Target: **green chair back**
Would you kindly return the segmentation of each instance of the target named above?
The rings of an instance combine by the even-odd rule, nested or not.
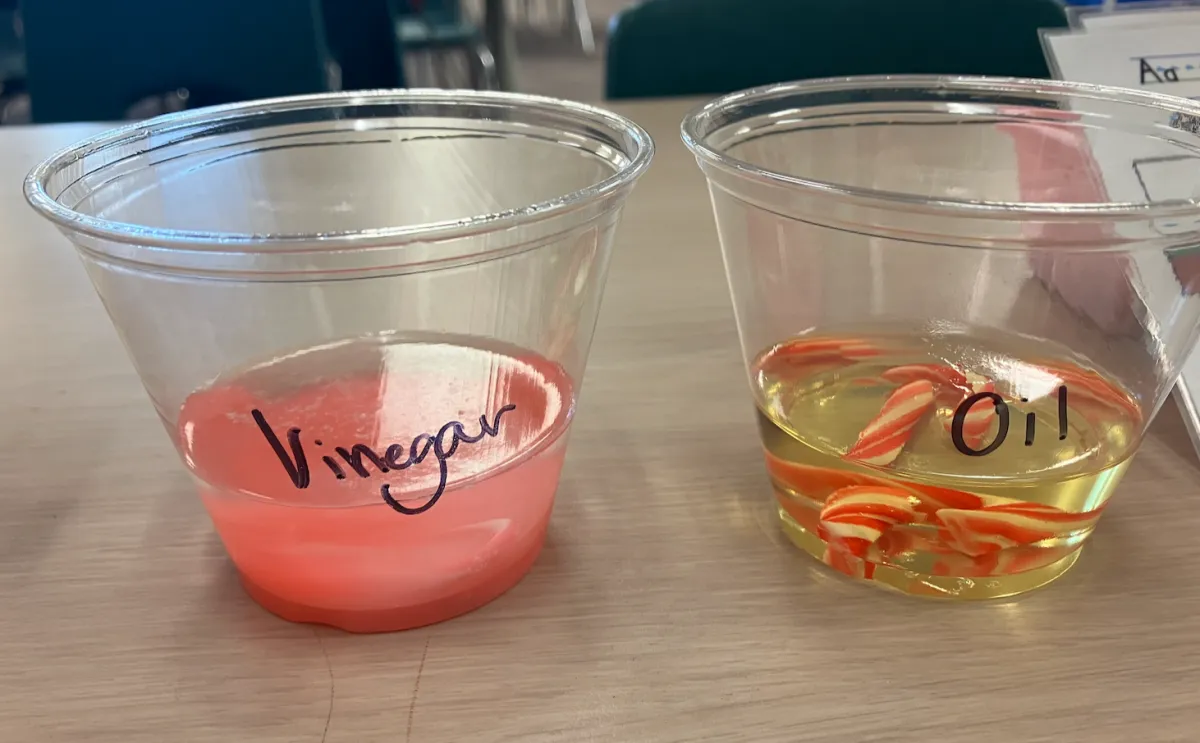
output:
[[[647,0],[615,16],[610,28],[606,88],[609,99],[718,94],[764,84],[800,79],[877,74],[958,74],[1050,78],[1037,30],[1069,25],[1065,9],[1057,0]]]
[[[190,107],[258,98],[325,91],[336,85],[335,67],[327,49],[318,0],[126,0],[98,3],[93,0],[22,0],[22,15],[24,24],[28,85],[34,122],[122,119],[130,106],[142,99],[186,87],[190,93]]]

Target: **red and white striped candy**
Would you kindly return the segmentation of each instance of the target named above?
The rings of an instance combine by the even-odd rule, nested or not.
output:
[[[1097,374],[1077,367],[1045,366],[1041,369],[1049,375],[1058,378],[1068,391],[1068,402],[1072,407],[1097,406],[1118,412],[1124,417],[1137,421],[1141,419],[1141,411],[1136,402],[1126,393]]]
[[[833,352],[823,352],[805,355],[792,355],[770,356],[765,357],[759,365],[757,370],[776,377],[784,377],[792,379],[801,379],[830,370],[846,366],[851,361]]]
[[[908,528],[904,525],[897,525],[885,531],[878,541],[874,544],[868,552],[868,557],[876,561],[888,562],[910,553],[933,550],[940,544],[937,540],[936,534],[929,534],[928,530]]]
[[[778,505],[788,516],[807,532],[820,535],[819,512],[815,503],[805,500],[801,500],[776,487],[775,494]]]
[[[934,386],[929,380],[915,380],[896,388],[885,402],[879,414],[861,431],[856,442],[842,458],[873,466],[886,466],[895,461],[910,438],[916,425],[934,406]]]
[[[932,574],[937,576],[958,577],[983,577],[1013,575],[1044,567],[1064,558],[1073,551],[1078,549],[1078,545],[1068,545],[1053,547],[1027,546],[1006,549],[974,557],[963,554],[943,554],[933,565]]]
[[[905,484],[914,491],[920,502],[916,509],[924,516],[924,520],[933,523],[937,523],[937,513],[944,509],[976,510],[1000,500],[963,491],[947,488],[916,483]]]
[[[911,523],[917,515],[909,492],[899,488],[884,486],[867,485],[841,488],[830,495],[820,513],[821,532],[826,539],[843,547],[856,557],[865,556],[869,548],[889,529],[899,524]]]
[[[778,357],[817,354],[815,355],[830,354],[846,359],[854,359],[867,358],[879,355],[881,351],[874,345],[862,339],[855,338],[799,337],[780,344],[769,354]]]
[[[822,559],[828,566],[851,577],[870,580],[874,577],[875,563],[863,558],[858,557],[853,554],[844,546],[834,543],[830,543],[823,554]]]
[[[1100,516],[1101,509],[1080,513],[1069,513],[1055,507],[1032,503],[1013,502],[1005,504],[985,506],[976,510],[940,509],[936,515],[942,527],[938,533],[948,546],[967,555],[978,556],[1009,548],[1031,544],[1056,537],[1063,536],[1094,526]]]
[[[997,418],[995,402],[989,398],[976,401],[964,417],[962,430],[963,440],[973,449],[980,449]],[[955,403],[955,411],[968,397],[978,394],[995,392],[995,383],[977,375],[967,374],[969,392]],[[951,432],[953,428],[953,416],[943,422],[946,431]]]
[[[893,367],[881,373],[882,378],[890,382],[902,385],[913,381],[924,380],[931,382],[937,385],[947,385],[960,388],[966,388],[968,383],[966,376],[952,366],[941,364],[926,363],[905,365]]]
[[[890,486],[889,481],[866,473],[807,465],[782,459],[766,450],[765,455],[768,473],[775,484],[794,495],[801,495],[823,504],[834,491],[853,485],[865,485]]]
[[[813,338],[798,338],[779,344],[762,357],[757,367],[758,371],[775,377],[796,380],[805,378],[845,366],[857,360],[877,355],[882,351],[862,339],[817,337]]]

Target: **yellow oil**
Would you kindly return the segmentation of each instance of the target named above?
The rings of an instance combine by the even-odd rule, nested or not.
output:
[[[1056,351],[1018,339],[930,339],[859,335],[831,337],[804,336],[766,349],[752,367],[760,430],[784,532],[795,545],[843,572],[913,594],[962,598],[997,598],[1027,591],[1053,581],[1070,567],[1128,465],[1143,427],[1137,401],[1115,382],[1063,349]],[[899,384],[888,379],[888,370],[929,364],[951,368],[969,379],[990,381],[1006,407],[1003,418],[996,408],[986,433],[968,443],[954,438],[952,418],[970,391],[935,381],[935,400],[916,424],[895,461],[868,466],[845,458],[868,423],[877,416]],[[1054,526],[1051,537],[962,553],[939,532],[937,510],[924,495],[942,490],[979,497],[990,507],[1041,505],[1066,514],[1081,514],[1078,521]],[[866,483],[901,489],[926,511],[913,522],[894,524],[860,557],[833,550],[820,522],[824,501],[840,488]],[[843,356],[836,349],[848,342],[856,351]],[[989,408],[995,404],[988,398],[974,403]],[[1004,428],[1003,442],[992,447]]]

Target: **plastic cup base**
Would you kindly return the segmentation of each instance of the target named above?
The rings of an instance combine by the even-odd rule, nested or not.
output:
[[[954,600],[982,600],[1006,598],[1026,593],[1045,586],[1064,575],[1078,560],[1082,551],[1082,546],[1058,560],[1031,570],[1004,575],[977,577],[944,576],[928,574],[884,564],[876,565],[871,579],[852,578],[827,566],[827,571],[858,583],[865,583],[909,595]],[[822,557],[826,549],[825,543],[785,514],[780,514],[782,530],[790,542],[825,565]]]
[[[471,612],[495,600],[519,583],[531,569],[542,549],[545,539],[545,530],[537,533],[527,550],[517,554],[511,562],[502,568],[494,568],[467,589],[421,604],[398,606],[394,608],[365,611],[303,605],[276,595],[262,588],[239,572],[243,587],[252,599],[267,611],[291,622],[327,625],[353,633],[379,633],[412,629],[437,623]]]

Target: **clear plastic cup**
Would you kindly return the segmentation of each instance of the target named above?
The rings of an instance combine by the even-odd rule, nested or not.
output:
[[[785,84],[731,94],[697,109],[683,123],[683,136],[708,179],[779,521],[792,542],[840,572],[914,594],[966,598],[1010,596],[1043,585],[1074,564],[1197,339],[1200,311],[1194,290],[1200,283],[1200,158],[1200,103],[1165,96],[1069,83],[974,78],[876,77]]]
[[[74,244],[251,597],[281,617],[365,632],[395,630],[436,622],[481,606],[516,584],[532,565],[543,543],[603,288],[614,233],[625,198],[652,158],[652,140],[625,118],[584,105],[531,96],[453,91],[378,91],[277,99],[192,111],[117,129],[52,156],[27,177],[25,194]]]

